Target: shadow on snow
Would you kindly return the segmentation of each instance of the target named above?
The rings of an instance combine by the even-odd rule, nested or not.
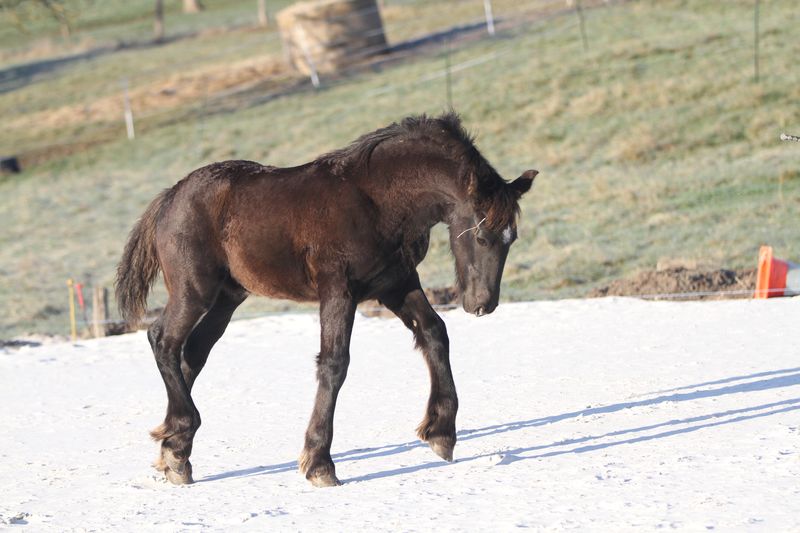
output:
[[[783,413],[800,409],[800,398],[796,398],[755,406],[675,420],[644,426],[560,441],[549,444],[502,450],[458,459],[459,464],[500,454],[504,458],[497,464],[504,465],[527,459],[538,459],[573,453],[583,453],[628,444],[632,444]],[[564,420],[588,416],[613,413],[627,409],[650,406],[670,402],[681,402],[741,393],[755,392],[800,385],[800,368],[787,369],[733,377],[657,392],[657,397],[602,406],[522,421],[492,425],[477,429],[466,429],[458,432],[459,442],[550,424]],[[418,448],[427,447],[426,442],[410,441],[404,443],[350,450],[331,455],[337,464],[347,462],[394,455]],[[230,471],[208,476],[198,481],[204,482],[233,478],[293,471],[297,469],[297,460],[278,464]],[[343,480],[347,482],[357,482],[405,474],[448,465],[443,461],[433,461],[422,464],[383,471]],[[630,436],[624,439],[611,442],[597,442],[603,439],[621,436]],[[722,387],[693,390],[688,389],[728,383]],[[769,376],[774,377],[735,384],[730,383]],[[660,428],[665,430],[655,434],[639,435]],[[686,390],[669,394],[660,393]],[[687,424],[693,424],[688,427],[679,427]],[[566,449],[562,447],[580,445]]]

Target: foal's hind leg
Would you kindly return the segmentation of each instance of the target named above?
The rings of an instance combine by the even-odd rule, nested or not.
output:
[[[168,396],[167,414],[163,423],[151,432],[153,439],[161,441],[161,453],[155,467],[165,472],[166,477],[175,484],[192,483],[192,469],[189,460],[194,436],[201,423],[200,415],[193,402],[190,394],[191,384],[205,361],[210,345],[200,347],[197,342],[189,351],[189,364],[184,356],[184,346],[198,323],[212,306],[219,291],[219,283],[208,279],[204,282],[202,277],[196,277],[191,285],[187,282],[173,289],[162,316],[149,328],[148,335]]]
[[[180,364],[183,380],[189,392],[203,367],[213,346],[223,334],[235,309],[246,299],[247,293],[239,287],[225,285],[211,308],[191,332],[183,348]],[[163,439],[160,456],[156,464],[157,469],[164,471],[167,478],[175,484],[192,483],[191,464],[188,459],[193,442],[194,435],[200,422],[199,415],[195,408],[197,426],[193,430],[170,436],[168,428],[174,426],[174,421],[170,421],[169,410],[165,423],[151,433],[158,441]],[[182,463],[184,457],[186,462]]]
[[[427,442],[435,453],[447,461],[453,461],[453,451],[456,441],[455,421],[458,408],[458,401],[449,360],[449,340],[444,322],[432,308],[421,288],[418,277],[414,275],[404,288],[381,298],[381,302],[394,312],[414,334],[417,347],[421,349],[429,371],[431,386],[425,417],[416,430],[420,439]]]
[[[192,331],[185,344],[181,364],[181,368],[184,379],[190,391],[198,375],[203,368],[214,345],[222,336],[235,310],[247,297],[247,292],[239,286],[235,286],[232,282],[228,282],[223,287],[212,307]]]

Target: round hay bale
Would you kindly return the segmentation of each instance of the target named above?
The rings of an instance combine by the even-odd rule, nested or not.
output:
[[[283,40],[285,50],[290,61],[297,69],[306,74],[311,74],[312,70],[319,72],[334,72],[345,66],[361,60],[370,55],[382,52],[386,47],[386,41],[379,9],[376,0],[314,0],[296,3],[277,13],[275,18]]]

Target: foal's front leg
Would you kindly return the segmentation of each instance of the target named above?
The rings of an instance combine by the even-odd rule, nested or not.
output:
[[[432,308],[415,276],[404,289],[381,298],[382,303],[395,313],[414,334],[417,346],[422,352],[428,367],[431,383],[431,387],[425,417],[416,430],[420,439],[427,442],[435,453],[447,461],[452,461],[456,438],[455,420],[458,408],[458,400],[449,360],[449,340],[444,322]]]
[[[340,485],[330,453],[333,434],[333,418],[338,393],[346,377],[349,361],[349,347],[356,306],[354,300],[344,291],[341,285],[334,290],[326,291],[321,296],[320,311],[321,333],[321,347],[317,362],[317,372],[318,386],[315,404],[305,437],[305,445],[299,460],[299,469],[314,486],[323,487]]]

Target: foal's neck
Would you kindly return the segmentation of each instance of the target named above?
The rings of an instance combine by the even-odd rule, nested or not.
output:
[[[419,220],[429,227],[439,223],[449,223],[453,213],[472,209],[465,192],[460,191],[458,186],[453,179],[448,178],[438,179],[422,180],[416,193],[411,195],[409,207],[410,212]]]
[[[460,166],[458,162],[438,154],[424,153],[419,157],[400,157],[396,154],[385,159],[379,157],[375,168],[376,172],[361,182],[376,202],[381,205],[382,219],[386,235],[393,234],[399,231],[406,234],[427,231],[437,223],[449,223],[454,212],[472,211],[467,192],[458,177]]]

